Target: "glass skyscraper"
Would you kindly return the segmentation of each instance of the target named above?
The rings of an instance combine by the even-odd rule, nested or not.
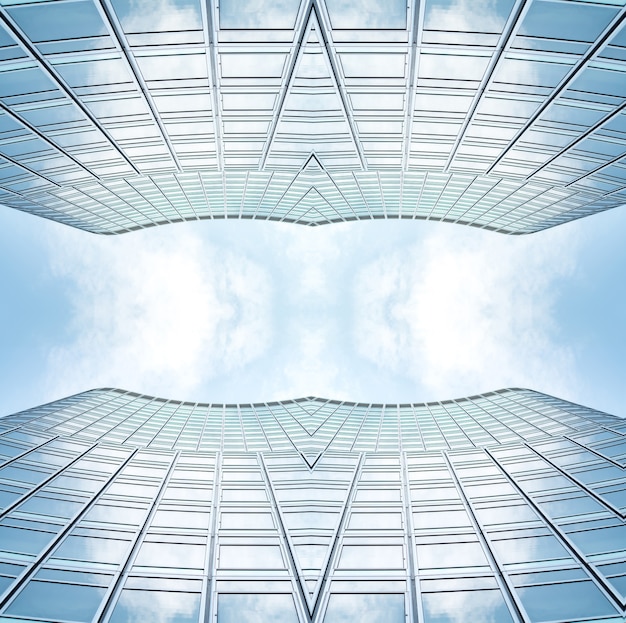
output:
[[[512,234],[529,233],[626,203],[626,37],[624,0],[384,0],[116,0],[0,0],[0,203],[100,234],[120,233],[155,224],[200,219],[257,218],[313,225],[348,220],[397,218],[444,220]]]
[[[257,404],[205,404],[165,400],[114,389],[96,389],[0,419],[0,558],[0,622],[311,623],[625,622],[626,592],[626,420],[525,389],[507,389],[462,399],[416,404],[362,404],[312,398]]]

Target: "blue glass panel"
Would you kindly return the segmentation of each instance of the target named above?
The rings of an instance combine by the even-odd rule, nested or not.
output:
[[[472,591],[445,592],[434,594],[424,594],[422,598],[424,607],[424,623],[463,623],[470,621],[496,623],[513,623],[513,619],[505,603],[499,590],[476,590]]]
[[[299,623],[292,596],[288,594],[220,594],[218,598],[218,604],[217,623]]]
[[[371,623],[405,623],[405,598],[403,594],[332,594],[329,601],[329,605],[323,623],[360,623],[364,621]]]
[[[503,28],[514,4],[513,0],[494,0],[482,3],[463,3],[456,0],[428,0],[426,4],[425,17],[425,28],[433,30],[444,30],[474,32],[499,33]]]
[[[51,541],[54,535],[48,532],[41,532],[33,530],[26,530],[8,526],[0,526],[0,550],[18,552],[30,554],[37,554]]]
[[[96,36],[107,34],[105,26],[94,4],[90,1],[67,2],[37,3],[36,5],[16,7],[7,9],[11,16],[31,40],[35,42]]]
[[[519,30],[519,34],[545,38],[592,42],[602,31],[616,14],[617,10],[611,7],[601,7],[578,4],[574,10],[566,3],[535,1],[531,6]]]
[[[603,552],[624,549],[626,542],[626,524],[620,526],[608,527],[599,529],[580,532],[572,532],[567,535],[583,552],[587,554]]]
[[[129,623],[155,621],[162,623],[193,623],[198,621],[200,602],[200,595],[195,593],[131,590],[125,589],[122,593],[113,611],[110,623]]]
[[[47,620],[58,619],[80,623],[87,623],[91,621],[106,592],[105,588],[33,580],[29,582],[7,609],[6,613],[27,617],[39,617]]]
[[[582,619],[588,617],[598,617],[617,613],[608,600],[591,581],[543,585],[522,588],[517,591],[528,614],[533,622],[558,620],[562,621]]]
[[[406,19],[407,5],[406,0],[387,0],[383,3],[365,3],[361,0],[326,0],[333,29],[406,29]]]
[[[263,28],[286,29],[293,28],[300,3],[298,0],[222,0],[219,5],[219,15],[220,27],[226,29],[238,28],[243,29]]]
[[[170,0],[158,4],[158,20],[152,12],[147,12],[144,5],[133,0],[112,0],[112,4],[125,32],[128,33],[173,31],[202,29],[202,22],[200,8],[197,0]]]

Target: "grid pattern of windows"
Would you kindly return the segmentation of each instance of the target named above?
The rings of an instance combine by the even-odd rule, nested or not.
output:
[[[247,0],[164,0],[156,6],[137,0],[0,0],[0,200],[3,204],[98,233],[117,233],[157,224],[199,219],[248,218],[277,220],[312,225],[349,220],[381,218],[431,219],[472,225],[507,233],[528,233],[626,203],[626,8],[623,0],[502,0],[481,3],[452,0],[388,0],[384,4],[354,0],[282,0],[268,4]]]
[[[289,623],[464,623],[471,620],[498,623],[624,623],[626,599],[626,420],[528,390],[508,389],[456,400],[415,404],[364,404],[309,398],[281,402],[233,405],[169,401],[115,389],[93,390],[0,419],[0,621],[66,623],[157,621],[164,623],[255,623],[268,620]]]

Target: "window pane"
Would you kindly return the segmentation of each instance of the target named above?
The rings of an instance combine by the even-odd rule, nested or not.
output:
[[[526,587],[517,590],[522,602],[532,621],[561,620],[579,619],[587,617],[608,615],[617,613],[609,602],[595,585],[589,581]]]
[[[334,594],[330,597],[328,609],[323,623],[361,623],[365,621],[369,623],[405,623],[405,605],[404,594]]]
[[[283,569],[285,565],[278,545],[260,546],[244,545],[240,546],[232,545],[220,545],[219,562],[220,568],[241,569]]]
[[[7,609],[7,613],[28,617],[41,617],[47,620],[56,619],[88,623],[95,613],[107,589],[91,586],[86,586],[48,582],[34,581],[30,582]]]
[[[482,621],[492,623],[512,623],[513,620],[499,590],[480,590],[474,591],[443,592],[435,594],[431,593],[423,594],[423,598],[425,623],[464,623],[468,621]]]
[[[200,598],[199,594],[194,593],[130,590],[123,591],[114,609],[110,623],[134,623],[139,621],[165,623],[192,623],[198,621]]]
[[[220,594],[218,598],[218,610],[217,623],[299,623],[292,596],[288,594]]]

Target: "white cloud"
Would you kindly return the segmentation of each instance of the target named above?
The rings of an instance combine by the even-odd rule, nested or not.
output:
[[[381,367],[409,377],[432,398],[441,399],[509,386],[528,386],[535,389],[547,388],[556,395],[570,391],[573,377],[573,353],[558,342],[558,324],[555,317],[556,283],[573,270],[574,241],[568,230],[551,230],[528,237],[503,236],[445,225],[426,237],[421,245],[375,260],[360,271],[354,289],[356,308],[354,343],[360,355]]]
[[[101,238],[70,230],[60,231],[52,252],[53,270],[66,281],[73,310],[68,330],[70,342],[53,348],[49,362],[49,383],[54,396],[106,385],[169,397],[191,398],[210,377],[242,367],[263,354],[271,341],[271,302],[272,282],[266,270],[243,255],[203,242],[200,236],[181,226],[164,231],[154,230],[116,237]]]

